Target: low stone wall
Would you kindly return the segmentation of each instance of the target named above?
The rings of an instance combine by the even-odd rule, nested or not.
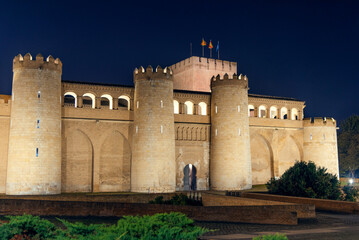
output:
[[[321,210],[326,211],[342,213],[352,213],[359,214],[359,205],[358,203],[343,201],[329,200],[319,199],[307,198],[287,196],[277,195],[266,194],[246,192],[242,192],[241,195],[243,197],[255,199],[258,199],[274,201],[286,202],[302,204],[310,204],[315,205],[316,210]]]
[[[269,224],[290,225],[297,225],[297,216],[296,212],[284,211],[281,206],[195,206],[180,206],[153,204],[131,203],[109,202],[79,201],[64,201],[42,200],[33,200],[13,198],[3,199],[0,200],[0,215],[17,215],[28,214],[44,216],[111,216],[138,215],[150,215],[158,213],[171,212],[181,212],[187,215],[188,217],[198,221],[212,221],[235,222]]]
[[[204,206],[268,206],[266,207],[274,206],[282,211],[297,212],[297,218],[316,218],[315,210],[315,206],[308,204],[297,204],[289,203],[274,201],[254,199],[250,198],[238,197],[226,196],[206,193],[202,193],[202,202]]]

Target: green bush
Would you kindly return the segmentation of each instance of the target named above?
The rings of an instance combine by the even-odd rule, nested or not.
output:
[[[201,201],[198,201],[190,199],[185,195],[183,194],[176,194],[169,200],[163,200],[163,196],[159,196],[157,197],[153,200],[149,201],[150,204],[160,204],[177,205],[185,205],[198,206],[202,206],[202,205]]]
[[[18,236],[24,236],[25,240],[27,236],[30,239],[53,239],[57,233],[57,229],[54,224],[46,220],[41,219],[37,216],[25,215],[20,216],[7,216],[9,223],[3,223],[0,227],[0,239],[10,239],[17,235]]]
[[[123,240],[132,239],[195,239],[209,230],[199,227],[195,226],[193,220],[189,219],[184,214],[180,213],[164,213],[162,214],[158,214],[151,216],[136,217],[132,216],[127,216],[119,220],[116,226],[113,226],[116,232],[126,232],[126,235],[123,236]]]
[[[252,239],[254,240],[288,240],[288,238],[284,235],[277,233],[274,235],[267,235],[259,236]]]
[[[294,166],[290,168],[277,180],[273,178],[266,184],[269,193],[282,195],[304,197],[326,199],[330,199],[337,200],[341,198],[340,182],[336,176],[327,172],[325,168],[317,167],[314,162],[309,162],[299,161],[301,162],[296,162]]]
[[[39,217],[28,215],[9,217],[9,222],[0,225],[0,240],[15,239],[50,239],[63,240],[67,239],[92,240],[102,239],[107,240],[114,239],[112,240],[143,239],[196,239],[201,235],[210,230],[195,226],[194,221],[188,218],[183,213],[163,213],[150,216],[126,216],[121,219],[114,225],[108,226],[104,224],[94,224],[86,225],[82,223],[72,223],[64,220],[58,219],[63,225],[63,228],[58,228],[53,224],[47,220],[40,219]]]
[[[356,202],[357,199],[359,195],[358,189],[356,187],[347,185],[342,188],[344,195],[344,199],[345,201],[349,201]]]

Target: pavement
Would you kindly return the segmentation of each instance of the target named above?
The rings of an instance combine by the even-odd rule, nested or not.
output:
[[[289,240],[339,240],[343,239],[350,240],[359,240],[359,214],[342,214],[322,212],[317,212],[317,219],[300,220],[297,226],[277,225],[267,225],[255,224],[235,223],[213,222],[196,222],[196,225],[217,230],[205,234],[199,239],[233,239],[250,240],[254,237],[261,235],[280,233],[285,234]]]

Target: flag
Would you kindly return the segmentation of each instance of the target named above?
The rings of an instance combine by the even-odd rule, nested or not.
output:
[[[214,48],[213,47],[211,40],[210,39],[209,48],[210,49]]]
[[[216,49],[216,52],[220,51],[219,50],[219,41],[218,41]]]
[[[206,43],[204,39],[202,37],[202,41],[201,45],[202,47],[206,46]]]

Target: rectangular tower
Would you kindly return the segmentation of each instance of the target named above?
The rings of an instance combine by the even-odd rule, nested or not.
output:
[[[231,76],[235,73],[237,74],[237,63],[215,59],[193,56],[171,66],[173,73],[173,79],[174,89],[179,90],[197,91],[204,92],[210,92],[210,80],[212,76],[216,76],[219,74],[222,79],[225,73]]]

